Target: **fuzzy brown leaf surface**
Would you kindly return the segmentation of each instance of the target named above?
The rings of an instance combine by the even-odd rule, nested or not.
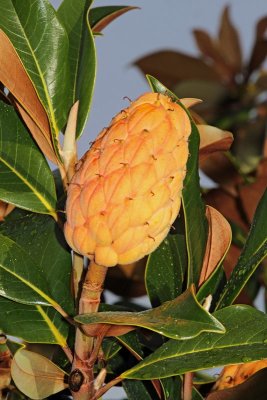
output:
[[[38,97],[33,85],[22,64],[11,42],[2,30],[0,30],[0,80],[8,90],[9,90],[16,100],[17,107],[30,131],[41,149],[48,158],[55,163],[57,163],[57,159],[53,147],[48,118],[46,113]]]

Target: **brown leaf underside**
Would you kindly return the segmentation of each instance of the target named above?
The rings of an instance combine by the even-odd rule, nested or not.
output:
[[[56,164],[58,163],[57,158],[53,149],[53,145],[51,136],[49,123],[47,115],[38,97],[33,85],[24,68],[11,42],[2,30],[0,30],[0,80],[3,84],[12,94],[16,100],[16,104],[20,112],[22,117],[40,148],[47,157]]]
[[[252,400],[250,399],[264,400],[266,399],[267,383],[267,375],[266,360],[262,360],[251,363],[246,364],[242,364],[238,366],[233,365],[227,367],[229,371],[226,371],[227,376],[225,377],[232,387],[229,387],[223,390],[219,390],[212,392],[208,395],[207,400]],[[232,374],[242,370],[242,374],[238,377],[237,382],[238,382],[237,386],[233,386],[231,380]],[[264,369],[257,370],[257,364],[260,365]],[[252,363],[254,368],[254,373],[251,369]],[[247,381],[243,378],[246,377]]]
[[[205,254],[203,264],[199,281],[199,286],[208,279],[208,278],[212,273],[225,254],[231,242],[231,237],[232,235],[230,226],[226,219],[215,208],[208,206],[206,208],[206,215],[209,225],[209,230]]]

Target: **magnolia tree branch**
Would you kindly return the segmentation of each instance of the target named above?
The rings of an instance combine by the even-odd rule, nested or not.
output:
[[[93,366],[94,368],[94,362],[97,358],[98,350],[100,346],[100,340],[95,342],[94,338],[85,335],[81,328],[76,331],[75,347],[74,356],[74,360],[70,377],[70,387],[74,400],[87,400],[92,399],[95,394],[94,377]],[[101,295],[103,290],[103,286],[107,271],[107,268],[96,264],[92,261],[89,266],[83,285],[79,305],[79,314],[85,314],[98,311]],[[77,388],[72,380],[79,371],[79,380]]]

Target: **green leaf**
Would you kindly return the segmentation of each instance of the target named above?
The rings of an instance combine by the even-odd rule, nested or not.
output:
[[[12,355],[13,355],[20,349],[25,347],[25,344],[11,340],[7,340],[7,344],[8,348]]]
[[[127,399],[130,400],[142,399],[143,400],[153,400],[152,394],[151,394],[142,381],[136,381],[124,380],[122,383],[124,389],[127,395]]]
[[[143,357],[143,351],[140,343],[138,339],[137,333],[134,331],[132,331],[128,333],[117,337],[116,339],[133,354],[134,354],[137,359],[142,359]]]
[[[168,337],[181,340],[187,339],[198,335],[204,331],[210,331],[220,333],[224,333],[224,327],[212,316],[206,311],[202,307],[197,301],[192,290],[193,289],[189,289],[174,300],[167,302],[156,308],[137,313],[133,312],[106,312],[85,314],[75,317],[76,321],[83,324],[96,324],[101,323],[115,325],[129,325],[141,327],[154,331]]]
[[[226,333],[223,335],[218,335],[214,333],[204,333],[194,338],[184,341],[169,340],[153,353],[131,369],[122,374],[122,378],[133,379],[155,379],[184,374],[184,373],[223,365],[247,362],[255,360],[267,358],[267,348],[266,344],[267,336],[267,315],[249,306],[242,305],[238,306],[231,306],[218,311],[214,313],[214,317],[218,319],[226,328]]]
[[[40,213],[49,214],[56,218],[56,194],[53,176],[49,167],[44,157],[27,131],[25,127],[12,107],[0,102],[0,199],[7,202],[14,204],[19,207]]]
[[[247,236],[246,232],[236,223],[230,220],[227,222],[229,222],[231,227],[232,233],[232,243],[241,248],[245,245],[246,240]]]
[[[160,381],[162,386],[164,398],[164,400],[174,400],[172,399],[178,400],[182,400],[182,379],[178,376],[174,376],[176,377],[172,377],[161,379]]]
[[[108,25],[114,20],[123,14],[129,11],[134,9],[138,9],[138,7],[126,6],[103,6],[101,7],[96,7],[90,10],[89,15],[89,19],[90,25],[93,31],[96,33],[100,32]]]
[[[1,0],[0,7],[0,27],[6,34],[13,44],[28,74],[34,85],[40,99],[48,115],[52,131],[55,148],[57,150],[57,136],[60,129],[65,125],[70,106],[68,66],[67,58],[68,54],[68,40],[66,32],[57,17],[56,12],[48,0],[40,0],[36,1],[28,0]]]
[[[105,338],[103,341],[101,346],[103,351],[105,361],[107,361],[116,355],[120,350],[122,348],[114,338]]]
[[[166,301],[173,300],[182,293],[182,286],[184,279],[185,268],[187,263],[185,244],[185,240],[183,235],[169,235],[167,237],[155,251],[149,255],[146,266],[145,279],[147,293],[152,304],[156,306]]]
[[[201,198],[201,194],[199,180],[198,165],[199,134],[196,126],[189,115],[192,129],[189,140],[189,156],[187,164],[187,172],[184,181],[184,186],[182,194],[182,201],[185,223],[185,228],[188,262],[188,277],[187,275],[188,286],[193,283],[197,286],[199,279],[200,273],[205,252],[208,230],[208,226],[205,214],[205,207]],[[147,74],[148,81],[153,91],[170,96],[173,100],[182,106],[188,114],[188,110],[180,103],[178,98],[155,78]]]
[[[72,104],[78,100],[79,100],[79,104],[77,128],[77,136],[80,136],[85,125],[90,108],[95,81],[96,71],[96,53],[94,39],[88,20],[89,7],[91,6],[93,0],[64,0],[61,4],[57,13],[59,18],[64,25],[68,35],[70,44],[68,60],[70,68],[70,82],[71,100]]]
[[[192,283],[198,284],[200,274],[205,251],[208,232],[208,226],[205,214],[205,207],[201,197],[198,169],[198,157],[199,135],[195,124],[191,120],[192,131],[189,140],[189,152],[190,156],[187,163],[187,173],[184,180],[184,186],[182,194],[182,201],[185,221],[186,239],[188,258],[188,285]]]
[[[33,261],[23,249],[7,236],[0,234],[0,295],[6,297],[15,301],[22,302],[26,304],[31,304],[54,305],[55,301],[51,297],[49,288],[45,279],[44,281],[42,272],[38,265]]]
[[[1,264],[3,264],[3,271],[0,276],[1,288],[3,292],[2,276],[5,275],[7,280],[6,294],[1,294],[18,301],[26,303],[52,304],[59,303],[69,314],[73,314],[73,301],[70,288],[71,274],[71,254],[67,248],[63,233],[49,216],[33,214],[29,214],[14,220],[8,220],[0,225],[0,234],[3,239],[0,243],[1,252],[0,253]],[[14,272],[19,282],[13,280]],[[8,264],[10,272],[7,270]]]
[[[253,273],[261,262],[266,257],[267,251],[267,189],[266,189],[257,207],[248,237],[245,245],[234,269],[223,291],[220,299],[216,308],[223,308],[232,303],[237,297],[246,284]]]
[[[208,296],[212,293],[213,299],[212,297],[213,302],[218,298],[219,294],[217,294],[217,291],[220,292],[226,280],[225,273],[222,265],[220,264],[202,285],[197,293],[196,297],[200,303]]]
[[[44,307],[39,305],[35,306],[18,303],[0,296],[0,328],[8,335],[14,336],[31,343],[43,343],[58,344],[64,347],[66,346],[66,339],[68,335],[69,328],[68,324],[57,311],[50,307]]]

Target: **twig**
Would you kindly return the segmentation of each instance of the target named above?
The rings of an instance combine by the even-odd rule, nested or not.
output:
[[[189,372],[184,374],[183,392],[183,400],[192,400],[192,396],[193,380],[193,373],[191,372]]]
[[[109,389],[117,384],[123,380],[121,377],[118,377],[112,380],[108,383],[98,390],[92,399],[92,400],[96,400],[98,399],[109,390]]]
[[[73,355],[71,350],[68,346],[64,346],[64,348],[62,345],[62,349],[67,357],[70,363],[74,362],[73,361]]]

